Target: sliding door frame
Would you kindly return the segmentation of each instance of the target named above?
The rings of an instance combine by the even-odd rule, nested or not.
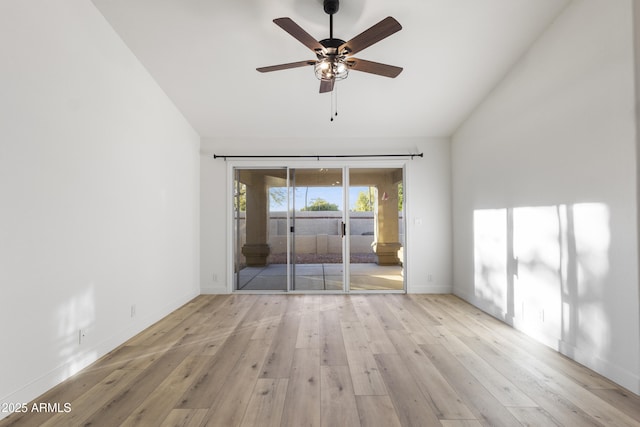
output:
[[[407,257],[409,241],[407,234],[407,222],[409,206],[407,202],[407,160],[390,159],[386,160],[380,160],[363,158],[334,160],[318,159],[314,160],[288,159],[281,160],[267,159],[239,160],[224,160],[227,164],[226,206],[227,218],[227,279],[226,288],[228,293],[277,294],[281,293],[302,294],[361,294],[372,293],[407,293]],[[292,289],[292,279],[291,274],[287,274],[287,286],[285,291],[271,290],[237,290],[235,276],[236,239],[233,209],[235,196],[234,191],[235,169],[287,169],[287,188],[290,187],[289,169],[310,169],[323,167],[343,170],[343,219],[346,224],[346,233],[342,241],[344,270],[343,277],[343,290],[336,291],[328,290],[315,291],[311,290],[298,291]],[[403,207],[404,248],[402,261],[403,267],[403,288],[399,290],[350,290],[350,221],[348,213],[349,199],[349,172],[350,168],[379,168],[383,169],[396,168],[402,169],[404,198]],[[287,264],[291,265],[291,239],[287,237]],[[287,216],[287,231],[291,226],[291,217],[288,211]],[[290,206],[290,192],[287,190],[287,205]]]

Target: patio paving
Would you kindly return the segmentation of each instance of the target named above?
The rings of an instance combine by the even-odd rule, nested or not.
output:
[[[374,263],[350,264],[350,289],[359,291],[372,290],[403,290],[403,275],[402,266],[381,266]],[[303,264],[295,265],[295,291],[342,290],[343,264],[325,263],[316,264]],[[285,291],[287,284],[287,266],[283,264],[271,264],[264,267],[245,267],[240,272],[239,290],[265,290]]]

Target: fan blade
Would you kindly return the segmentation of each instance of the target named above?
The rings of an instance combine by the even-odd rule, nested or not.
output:
[[[394,78],[402,72],[403,68],[385,64],[354,58],[349,58],[346,62],[348,67],[353,70]]]
[[[279,18],[273,20],[274,23],[279,26],[299,41],[310,49],[314,51],[319,50],[324,51],[325,49],[320,43],[297,24],[294,21],[287,17]]]
[[[335,79],[326,80],[322,79],[324,80],[321,80],[319,93],[325,93],[330,92],[332,91],[334,87]]]
[[[317,62],[312,60],[308,60],[306,61],[302,61],[296,62],[277,65],[257,68],[256,70],[260,72],[269,72],[281,70],[306,66],[313,65]]]
[[[394,18],[389,16],[373,26],[341,45],[338,49],[340,53],[344,48],[348,49],[348,54],[354,54],[378,42],[402,29],[402,26]]]

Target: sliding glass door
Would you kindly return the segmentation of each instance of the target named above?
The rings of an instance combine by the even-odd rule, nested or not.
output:
[[[350,231],[348,240],[350,257],[349,270],[349,289],[353,291],[396,291],[404,289],[404,233],[403,168],[349,168],[349,195],[350,205],[348,221]]]
[[[234,290],[251,291],[295,291],[300,292],[401,291],[405,289],[403,269],[404,261],[403,168],[285,167],[281,168],[234,168]]]
[[[290,199],[291,237],[291,251],[290,255],[292,282],[291,289],[301,291],[344,291],[344,239],[346,225],[344,215],[343,168],[297,168],[290,170],[291,195]]]
[[[234,290],[271,291],[287,291],[288,281],[287,203],[287,168],[277,169],[234,169],[234,286]]]

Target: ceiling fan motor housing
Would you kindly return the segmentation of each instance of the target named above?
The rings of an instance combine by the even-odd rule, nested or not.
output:
[[[339,0],[324,0],[324,10],[327,14],[332,15],[338,12],[339,6]]]

